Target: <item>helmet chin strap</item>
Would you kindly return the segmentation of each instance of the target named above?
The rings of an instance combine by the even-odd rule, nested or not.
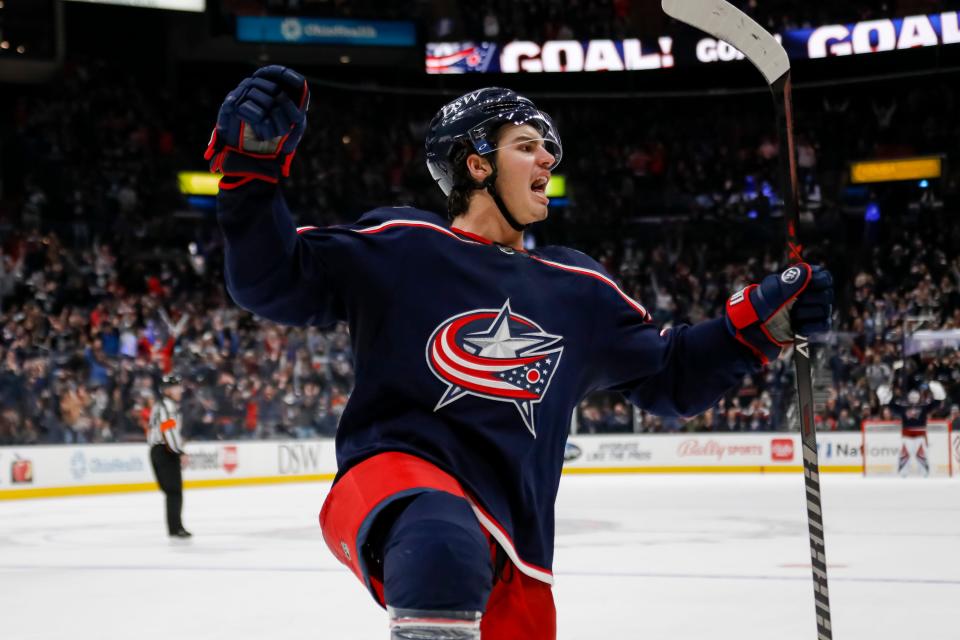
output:
[[[485,188],[493,200],[502,216],[511,227],[516,231],[521,233],[526,229],[528,225],[521,225],[510,212],[496,189],[495,184],[497,173],[497,165],[491,160],[492,172],[481,184],[481,188]]]

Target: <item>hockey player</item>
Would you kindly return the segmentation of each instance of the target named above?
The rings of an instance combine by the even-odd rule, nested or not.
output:
[[[278,183],[286,176],[306,123],[309,90],[303,76],[281,66],[262,67],[226,97],[206,155],[213,170],[223,172],[217,212],[224,235],[227,288],[237,304],[265,318],[293,325],[349,323],[357,380],[336,436],[338,473],[319,518],[328,548],[358,577],[389,615],[392,638],[510,640],[555,639],[556,616],[551,592],[555,503],[571,413],[585,395],[600,389],[619,391],[640,407],[659,414],[692,416],[706,409],[747,374],[779,356],[796,332],[815,333],[828,327],[832,297],[830,273],[805,264],[794,265],[731,297],[724,318],[659,332],[642,305],[625,294],[592,258],[559,246],[524,252],[523,229],[549,215],[545,187],[563,152],[555,123],[529,100],[507,89],[487,88],[471,92],[442,107],[431,123],[425,144],[428,169],[448,198],[448,218],[409,207],[375,209],[347,226],[295,229]]]
[[[907,477],[913,474],[914,469],[918,470],[919,474],[925,477],[929,475],[929,461],[927,455],[928,444],[927,433],[927,424],[930,414],[943,404],[932,398],[923,404],[920,392],[915,389],[908,392],[905,403],[899,400],[890,401],[891,411],[901,420],[902,432],[902,445],[898,465],[898,472],[901,477]]]
[[[182,416],[180,407],[183,391],[181,378],[175,374],[167,374],[160,379],[160,395],[151,410],[147,435],[147,440],[150,447],[151,464],[161,490],[165,494],[167,527],[169,536],[173,538],[190,538],[191,534],[182,525],[182,508],[183,502],[181,465],[185,455],[181,431],[182,427]]]

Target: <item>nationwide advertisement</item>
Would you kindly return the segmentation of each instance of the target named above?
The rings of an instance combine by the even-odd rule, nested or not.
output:
[[[859,432],[839,432],[835,433],[817,433],[818,458],[821,465],[844,465],[863,466],[863,438]]]
[[[638,71],[685,67],[742,60],[743,54],[724,41],[692,35],[664,35],[648,39],[598,40],[583,41],[559,40],[542,42],[514,41],[507,43],[472,41],[426,43],[425,69],[428,74]],[[923,47],[933,47],[960,43],[960,12],[950,11],[941,13],[822,26],[816,28],[789,30],[776,35],[792,60],[815,59],[877,53]]]
[[[238,16],[236,24],[236,39],[242,42],[273,43],[300,45],[400,46],[407,47],[416,45],[416,30],[413,22],[399,21],[377,21],[342,19],[329,19],[298,17],[272,17]]]

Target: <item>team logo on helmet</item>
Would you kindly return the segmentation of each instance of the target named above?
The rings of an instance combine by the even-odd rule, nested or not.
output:
[[[447,104],[442,107],[443,118],[448,118],[462,109],[472,103],[476,103],[482,91],[475,91],[466,94]]]
[[[500,309],[485,309],[470,311],[447,319],[436,328],[427,343],[426,356],[430,370],[448,386],[436,407],[435,411],[467,395],[515,404],[528,431],[535,437],[534,406],[543,399],[558,365],[563,351],[562,336],[548,334],[535,322],[512,311],[508,299]]]

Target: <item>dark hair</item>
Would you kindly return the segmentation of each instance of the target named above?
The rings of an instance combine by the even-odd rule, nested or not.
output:
[[[473,191],[482,189],[486,186],[472,178],[466,164],[466,159],[472,154],[477,154],[476,150],[468,143],[464,141],[451,154],[451,164],[453,185],[447,199],[447,213],[450,221],[467,211]],[[490,139],[495,148],[498,142],[503,125],[500,125],[490,133]],[[496,160],[496,150],[487,156],[494,165]]]

